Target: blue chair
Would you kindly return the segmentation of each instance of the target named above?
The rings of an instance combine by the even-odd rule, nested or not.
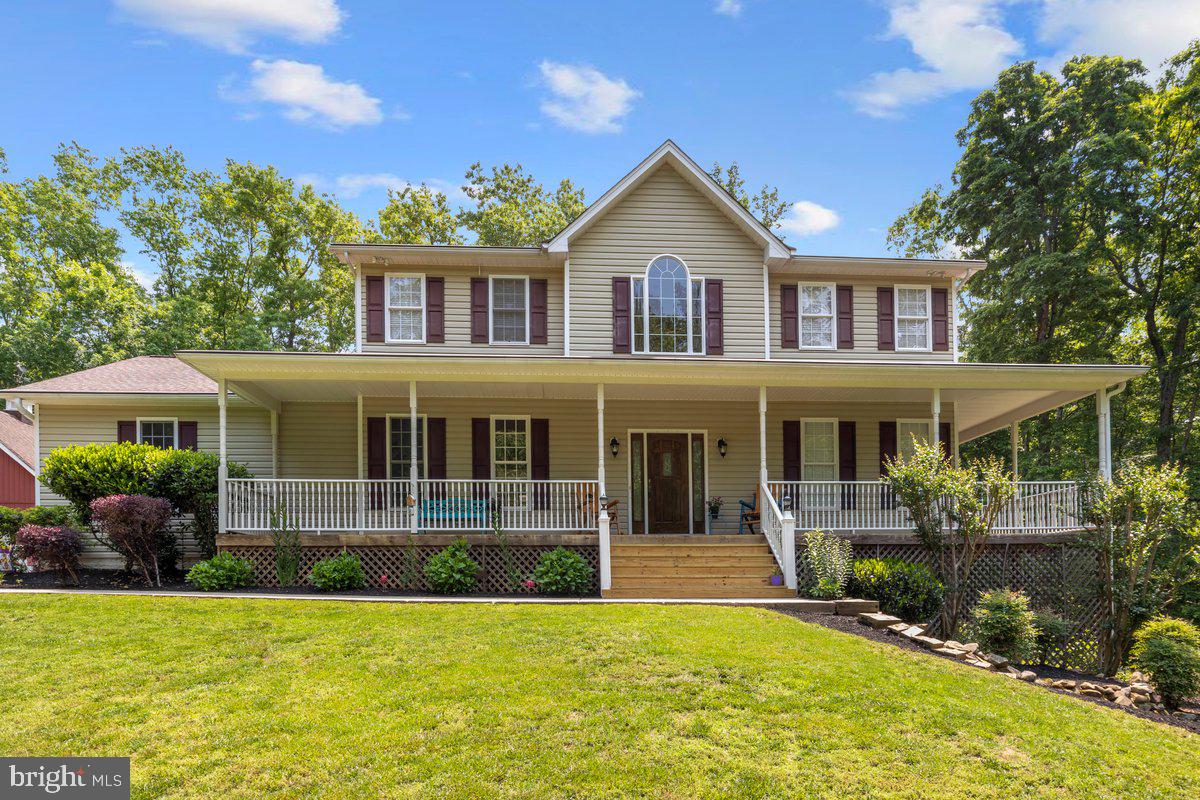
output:
[[[761,518],[761,512],[759,508],[760,499],[759,495],[761,490],[756,488],[755,496],[751,502],[740,498],[738,502],[740,507],[739,522],[739,528],[738,533],[741,534],[746,530],[750,534],[755,534],[754,526],[760,524]]]

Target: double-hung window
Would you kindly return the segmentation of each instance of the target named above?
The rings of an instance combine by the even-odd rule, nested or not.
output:
[[[896,349],[917,351],[930,350],[931,333],[930,320],[930,286],[896,286],[895,294]]]
[[[799,315],[800,347],[811,349],[834,349],[834,344],[836,291],[834,284],[809,284],[801,283],[799,287]]]
[[[497,479],[528,479],[530,474],[529,444],[528,439],[530,421],[529,417],[492,417],[492,452],[493,476]]]
[[[704,279],[691,277],[687,267],[681,259],[665,254],[654,259],[648,266],[645,274],[631,276],[633,331],[632,349],[634,353],[649,354],[701,354],[705,352],[704,310]]]
[[[388,303],[387,307],[388,321],[388,341],[395,342],[422,343],[425,339],[425,283],[423,275],[413,274],[409,275],[389,274],[387,278],[388,286]]]
[[[490,342],[498,344],[529,344],[529,282],[527,277],[490,277]]]
[[[412,438],[411,440],[412,421],[410,416],[391,416],[387,419],[389,423],[389,477],[393,479],[409,479],[411,470]],[[426,419],[424,415],[417,417],[417,435],[416,439],[417,457],[417,479],[426,478],[426,450],[425,445]]]
[[[176,449],[178,440],[178,421],[174,419],[137,419],[138,443],[151,445],[163,449]]]
[[[899,455],[906,459],[910,459],[915,451],[915,442],[929,443],[932,439],[932,424],[930,420],[899,419],[897,423],[897,448]]]
[[[835,481],[838,477],[838,440],[836,419],[802,419],[801,424],[801,476],[803,481]],[[831,509],[837,506],[840,488],[834,485],[805,486],[801,494],[801,500],[804,506],[811,509]]]

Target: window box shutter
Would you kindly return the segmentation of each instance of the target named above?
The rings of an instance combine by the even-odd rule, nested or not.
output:
[[[836,315],[837,349],[854,349],[854,329],[853,286],[847,285],[837,285],[836,290]]]
[[[198,450],[198,423],[195,421],[178,421],[178,449],[193,450]]]
[[[612,305],[613,353],[631,353],[631,296],[630,277],[613,277],[612,282]]]
[[[489,340],[488,331],[488,279],[475,277],[471,279],[470,293],[471,311],[471,342],[487,344]]]
[[[530,419],[529,455],[530,459],[530,478],[535,481],[548,481],[550,477],[549,455],[549,419]],[[544,509],[549,508],[549,486],[545,484],[538,485],[534,484],[535,508]]]
[[[802,481],[801,466],[801,423],[797,421],[783,421],[783,468],[785,481]]]
[[[137,443],[137,438],[136,421],[117,421],[117,442],[121,443],[125,442],[130,443]]]
[[[446,419],[428,417],[426,421],[426,444],[427,478],[441,480],[447,479],[446,434]]]
[[[931,292],[932,344],[932,351],[949,351],[949,325],[948,302],[948,290],[944,288],[933,288]]]
[[[385,289],[383,276],[366,276],[367,311],[367,342],[385,342],[385,314],[384,309]]]
[[[877,299],[878,349],[882,351],[895,351],[895,345],[894,288],[889,286],[877,288]]]
[[[476,480],[489,480],[491,476],[491,445],[490,422],[489,418],[473,418],[471,439],[472,445],[472,478]]]
[[[530,312],[530,344],[548,344],[548,284],[546,279],[531,279],[529,282]]]
[[[445,290],[443,277],[431,277],[426,279],[426,343],[445,343]]]
[[[939,442],[942,452],[943,458],[949,461],[952,457],[953,437],[952,427],[949,422],[940,422],[938,426],[938,432]]]
[[[719,279],[706,279],[704,283],[705,301],[705,321],[706,347],[708,355],[723,355],[723,281]]]
[[[782,284],[780,288],[780,307],[781,343],[782,348],[798,349],[799,345],[798,332],[798,287],[793,284]]]

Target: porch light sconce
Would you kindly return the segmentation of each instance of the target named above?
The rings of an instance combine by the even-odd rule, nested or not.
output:
[[[719,438],[717,442],[717,448],[720,456],[723,458],[726,456],[728,448],[728,442],[723,438]]]
[[[618,439],[614,436],[610,439],[609,444],[610,452],[614,458],[618,456],[620,447]]]

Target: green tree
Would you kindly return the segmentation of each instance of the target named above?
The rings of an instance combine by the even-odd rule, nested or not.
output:
[[[734,160],[727,169],[715,161],[709,173],[719,185],[723,188],[742,206],[749,211],[767,228],[775,228],[782,217],[787,213],[790,203],[780,198],[780,190],[776,187],[768,187],[765,183],[753,197],[745,189],[745,180],[741,177],[739,164]]]
[[[382,241],[390,243],[440,245],[460,245],[464,243],[459,231],[459,216],[451,207],[445,194],[422,184],[417,187],[408,186],[398,191],[389,190],[387,204],[378,212],[378,228]]]
[[[477,161],[466,172],[463,190],[475,206],[459,213],[459,223],[476,234],[476,244],[486,246],[511,246],[536,245],[553,237],[585,209],[583,190],[575,188],[569,179],[562,180],[554,191],[549,191],[519,165],[503,164],[486,172]]]

